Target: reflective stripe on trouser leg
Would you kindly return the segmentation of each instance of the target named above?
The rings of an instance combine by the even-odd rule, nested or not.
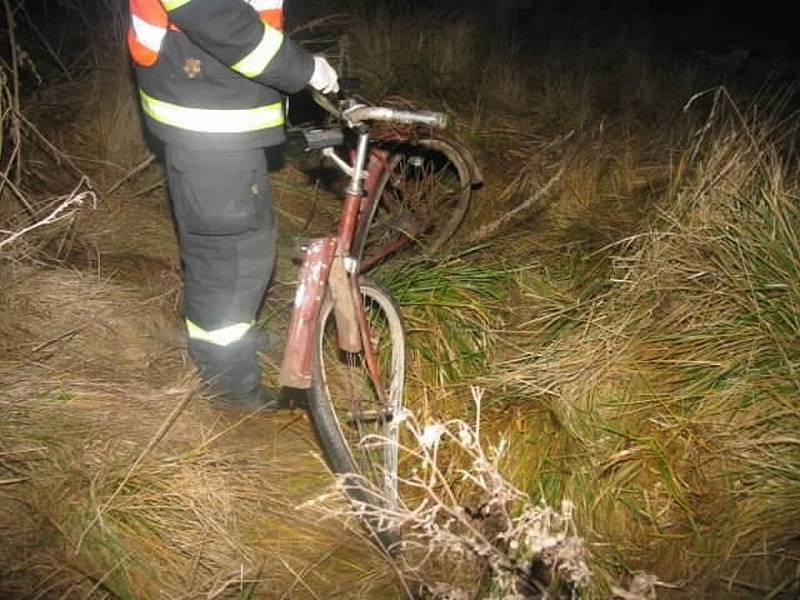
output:
[[[205,341],[218,346],[228,346],[242,339],[253,325],[253,322],[246,322],[238,323],[213,330],[205,330],[190,320],[186,318],[186,327],[188,336],[193,339]]]
[[[225,152],[202,152],[169,146],[166,151],[170,193],[179,233],[184,282],[184,292],[189,352],[205,379],[216,392],[239,393],[250,391],[259,384],[261,372],[257,352],[263,348],[266,338],[260,330],[249,326],[255,319],[274,265],[275,233],[266,168],[266,159],[263,149]]]

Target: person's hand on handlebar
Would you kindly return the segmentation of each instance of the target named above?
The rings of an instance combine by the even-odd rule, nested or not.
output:
[[[338,76],[335,70],[323,56],[314,55],[314,70],[311,78],[309,84],[312,88],[326,94],[337,93],[339,90]]]

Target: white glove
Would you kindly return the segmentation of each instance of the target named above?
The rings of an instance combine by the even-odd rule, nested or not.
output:
[[[338,76],[336,72],[324,57],[316,55],[314,57],[314,70],[309,83],[311,87],[325,94],[336,93],[339,91]]]

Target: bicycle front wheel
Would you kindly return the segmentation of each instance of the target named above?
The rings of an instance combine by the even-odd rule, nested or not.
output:
[[[405,334],[399,310],[387,292],[366,278],[360,280],[361,298],[382,380],[382,391],[377,391],[370,377],[363,355],[344,352],[339,348],[336,323],[330,298],[322,305],[312,366],[312,384],[309,399],[309,409],[322,447],[333,471],[345,475],[345,488],[351,498],[365,507],[365,519],[382,544],[387,547],[397,541],[397,533],[378,524],[381,508],[390,510],[398,504],[398,466],[400,417],[403,409],[403,399],[405,364]]]
[[[432,138],[410,141],[394,150],[388,159],[387,166],[376,186],[376,201],[368,218],[356,236],[354,248],[364,271],[397,252],[411,250],[425,254],[439,250],[452,236],[464,218],[472,195],[472,184],[469,166],[457,148],[443,140]]]

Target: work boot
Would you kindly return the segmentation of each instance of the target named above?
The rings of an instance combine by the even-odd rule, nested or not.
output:
[[[286,390],[277,390],[260,385],[252,391],[243,393],[231,393],[218,396],[211,400],[211,404],[216,408],[232,412],[245,413],[270,413],[297,408],[307,409],[305,398],[291,393],[286,393]]]

